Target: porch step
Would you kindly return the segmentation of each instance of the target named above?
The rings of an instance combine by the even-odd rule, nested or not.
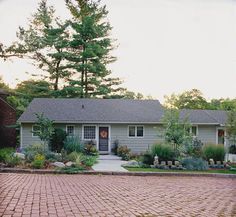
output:
[[[119,157],[115,155],[101,155],[100,153],[99,158],[99,160],[121,160],[121,157]]]

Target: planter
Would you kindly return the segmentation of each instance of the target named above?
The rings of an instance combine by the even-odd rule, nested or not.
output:
[[[232,162],[232,163],[236,163],[236,154],[226,154],[226,160]]]

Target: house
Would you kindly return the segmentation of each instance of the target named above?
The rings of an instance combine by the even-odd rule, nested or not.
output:
[[[9,94],[5,91],[1,89],[0,90],[0,147],[16,147],[16,132],[15,128],[12,128],[11,126],[16,124],[16,111],[12,106],[7,103],[6,99]]]
[[[69,136],[78,136],[82,142],[94,140],[100,153],[110,153],[116,141],[121,145],[126,145],[135,153],[145,152],[152,144],[162,141],[163,127],[162,119],[164,114],[164,109],[158,100],[138,100],[116,99],[41,99],[33,100],[27,109],[18,120],[21,126],[21,147],[25,147],[32,144],[40,142],[37,136],[37,127],[35,124],[36,118],[35,113],[42,113],[55,123],[55,127],[64,129]],[[224,126],[227,119],[227,115],[225,111],[195,110],[181,110],[180,115],[182,118],[188,116],[192,126],[191,129],[192,134],[196,136],[204,143],[225,144],[225,130]]]

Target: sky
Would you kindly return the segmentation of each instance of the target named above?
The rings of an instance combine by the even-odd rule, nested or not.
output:
[[[106,4],[109,12],[108,19],[113,27],[112,33],[112,37],[116,39],[117,49],[112,53],[119,59],[108,67],[113,71],[113,76],[118,76],[124,80],[123,86],[130,90],[152,96],[163,101],[164,95],[177,94],[195,88],[201,90],[207,99],[225,97],[236,98],[236,0],[102,0],[102,4]],[[9,45],[12,41],[16,40],[16,31],[19,26],[27,26],[29,16],[37,9],[38,0],[23,0],[19,1],[13,0],[0,0],[0,42]],[[18,82],[29,78],[29,73],[35,73],[40,72],[28,62],[14,59],[15,60],[5,62],[0,60],[0,74],[7,83],[13,86]],[[49,4],[55,5],[58,15],[65,19],[68,15],[68,12],[64,4],[64,0],[48,0]]]

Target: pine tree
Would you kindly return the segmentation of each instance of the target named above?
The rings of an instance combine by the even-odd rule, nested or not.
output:
[[[112,29],[109,23],[105,19],[108,13],[105,6],[100,6],[100,1],[82,0],[76,0],[73,2],[68,0],[67,5],[73,17],[73,18],[69,23],[73,31],[72,38],[69,43],[69,48],[65,57],[69,62],[68,67],[74,70],[75,77],[70,82],[70,86],[64,87],[64,92],[71,96],[78,96],[82,98],[95,97],[104,97],[118,91],[122,89],[118,87],[121,83],[120,78],[110,78],[111,71],[107,67],[108,64],[113,62],[117,59],[109,53],[113,49],[112,40],[109,36],[110,30]]]

